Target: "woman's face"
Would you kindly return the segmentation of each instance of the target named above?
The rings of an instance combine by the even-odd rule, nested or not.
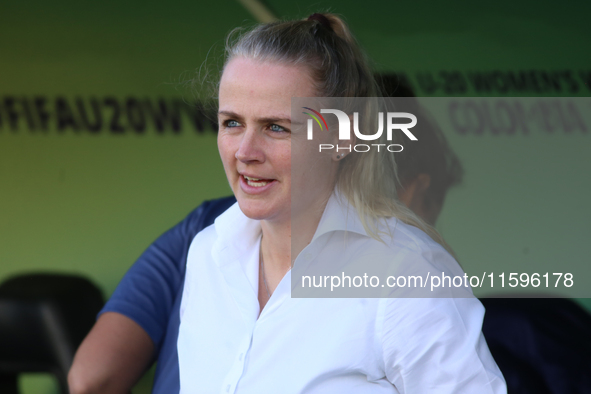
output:
[[[261,220],[289,220],[291,211],[292,168],[291,97],[314,97],[315,93],[311,78],[306,68],[271,62],[261,62],[237,56],[227,64],[220,82],[219,97],[219,123],[218,146],[225,171],[231,187],[244,214],[251,218]],[[309,152],[301,152],[301,160],[297,163],[306,162],[305,157]]]

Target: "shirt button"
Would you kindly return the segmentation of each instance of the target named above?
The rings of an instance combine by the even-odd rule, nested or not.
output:
[[[242,361],[244,353],[241,353],[239,356],[239,361]]]
[[[226,392],[229,392],[230,390],[231,385],[229,383],[226,387]]]

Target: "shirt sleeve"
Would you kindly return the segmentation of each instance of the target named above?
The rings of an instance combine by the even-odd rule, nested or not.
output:
[[[478,299],[473,298],[409,298],[383,299],[382,346],[386,376],[390,382],[396,386],[400,393],[432,393],[443,394],[450,393],[459,394],[463,393],[498,394],[507,392],[504,379],[491,355],[481,331],[484,312],[484,308]]]
[[[150,245],[127,272],[111,297],[99,314],[107,312],[116,312],[131,318],[145,330],[154,342],[156,349],[160,347],[176,297],[183,284],[186,267],[187,253],[192,240],[199,231],[213,223],[214,219],[236,201],[233,197],[229,197],[217,200],[205,202],[194,210],[182,221],[159,237],[154,243]]]

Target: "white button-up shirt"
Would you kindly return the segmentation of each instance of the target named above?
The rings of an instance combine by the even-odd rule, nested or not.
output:
[[[339,393],[473,393],[477,394],[506,393],[505,382],[489,351],[481,332],[484,308],[476,298],[291,298],[291,271],[284,276],[261,313],[258,301],[259,253],[261,234],[260,222],[245,217],[236,203],[195,237],[189,251],[186,276],[180,313],[181,321],[178,342],[181,393],[259,394],[266,393]],[[458,264],[444,249],[415,227],[388,218],[388,223],[394,231],[389,243],[389,251],[401,249],[404,253],[391,253],[396,266],[424,267],[432,272],[463,273]],[[294,268],[300,261],[310,261],[324,253],[346,259],[346,249],[332,238],[344,231],[366,242],[380,243],[367,236],[359,221],[342,216],[343,204],[334,194],[328,203],[313,239],[294,262]]]

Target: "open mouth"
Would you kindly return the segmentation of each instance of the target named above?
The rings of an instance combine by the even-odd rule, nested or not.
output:
[[[265,186],[274,180],[272,179],[266,179],[249,177],[244,175],[242,175],[248,185],[254,187],[261,187]]]

